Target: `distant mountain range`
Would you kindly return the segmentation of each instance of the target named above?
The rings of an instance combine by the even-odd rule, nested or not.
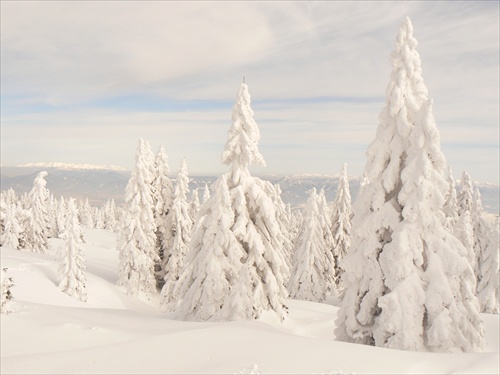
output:
[[[105,166],[81,165],[58,163],[35,163],[12,167],[1,166],[0,171],[0,179],[1,190],[12,188],[19,194],[30,191],[35,177],[38,172],[44,170],[48,172],[46,179],[48,188],[55,197],[72,197],[78,199],[88,198],[91,205],[102,205],[109,199],[114,199],[117,204],[123,203],[125,188],[130,177],[130,172],[116,166]],[[314,175],[295,175],[289,176],[265,175],[260,178],[280,185],[282,192],[282,198],[285,203],[289,203],[294,207],[301,206],[306,202],[309,190],[313,187],[325,190],[325,194],[328,201],[333,201],[336,194],[339,176]],[[482,194],[482,201],[485,211],[499,215],[499,186],[491,183],[474,182]],[[200,200],[201,200],[205,184],[211,185],[218,176],[190,176],[190,190],[198,189]],[[360,179],[356,177],[349,177],[351,195],[353,200],[358,192]]]

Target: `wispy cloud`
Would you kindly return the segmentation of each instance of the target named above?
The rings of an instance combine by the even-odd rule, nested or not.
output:
[[[388,59],[399,25],[407,14],[412,19],[422,61],[424,79],[434,100],[434,110],[447,159],[456,171],[468,170],[474,178],[498,181],[499,75],[499,3],[488,1],[462,2],[309,2],[146,2],[119,1],[113,2],[1,2],[2,162],[64,161],[131,166],[137,138],[144,137],[155,146],[165,143],[174,168],[181,157],[187,157],[191,172],[217,172],[225,169],[219,161],[230,123],[231,109],[239,83],[244,75],[250,87],[256,119],[262,131],[261,147],[268,164],[267,172],[294,172],[337,173],[343,162],[349,163],[350,173],[360,174],[364,165],[364,150],[374,137],[391,67]]]

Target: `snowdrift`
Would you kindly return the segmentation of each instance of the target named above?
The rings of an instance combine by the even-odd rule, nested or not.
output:
[[[486,347],[483,353],[452,353],[448,354],[391,350],[335,341],[333,332],[337,306],[294,300],[289,300],[290,318],[283,324],[265,316],[258,321],[247,321],[220,323],[203,323],[172,320],[169,314],[159,313],[157,297],[148,300],[140,300],[127,296],[122,288],[116,285],[118,262],[114,233],[103,230],[86,230],[84,246],[87,270],[88,301],[84,303],[66,295],[57,288],[57,263],[55,254],[62,241],[51,239],[52,254],[37,254],[0,247],[2,267],[8,267],[8,276],[13,278],[15,286],[12,290],[15,300],[14,314],[1,315],[1,373],[69,374],[73,373],[170,374],[358,374],[366,373],[421,374],[496,374],[500,373],[499,344],[499,315],[482,314],[486,329]]]

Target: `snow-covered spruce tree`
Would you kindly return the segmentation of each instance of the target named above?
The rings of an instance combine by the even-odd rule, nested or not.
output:
[[[253,117],[247,85],[242,83],[232,113],[232,125],[229,130],[228,137],[222,156],[222,162],[230,167],[230,171],[220,177],[225,179],[229,191],[228,216],[233,223],[228,225],[224,220],[218,218],[212,202],[221,200],[220,192],[212,191],[212,195],[203,207],[196,223],[190,253],[190,259],[198,259],[196,254],[206,251],[207,240],[199,240],[208,236],[210,230],[220,230],[219,238],[229,240],[234,237],[236,244],[219,244],[223,248],[231,249],[239,260],[239,264],[229,264],[222,275],[218,267],[212,266],[206,272],[219,272],[215,277],[225,277],[230,286],[229,295],[226,288],[219,288],[221,295],[213,296],[215,300],[220,301],[220,314],[216,316],[208,305],[200,302],[203,296],[195,292],[206,275],[202,274],[193,278],[185,278],[182,287],[187,297],[182,300],[178,309],[189,319],[203,316],[207,320],[216,318],[220,320],[257,319],[265,311],[273,311],[283,320],[286,315],[286,304],[287,293],[283,278],[288,272],[283,245],[283,237],[276,219],[276,215],[271,197],[274,192],[272,185],[250,175],[249,166],[253,164],[265,166],[264,159],[258,150],[259,130]],[[229,276],[234,274],[239,276],[235,279]],[[205,309],[196,313],[194,309]],[[224,257],[233,257],[229,253]],[[215,224],[217,229],[210,229]],[[242,255],[237,254],[241,249]]]
[[[457,238],[459,238],[462,243],[468,251],[468,258],[473,269],[476,269],[476,257],[474,253],[474,238],[472,217],[473,195],[473,188],[471,179],[468,173],[464,171],[462,174],[460,185],[461,186],[460,191],[457,196],[458,217],[454,227],[453,232]]]
[[[196,218],[198,212],[200,208],[200,203],[198,191],[197,189],[194,189],[191,194],[191,199],[189,203],[189,214],[193,224],[194,225]]]
[[[457,196],[457,204],[460,216],[463,212],[472,210],[473,202],[473,187],[471,179],[469,174],[463,170],[460,183],[460,190]]]
[[[31,213],[29,220],[29,225],[27,229],[27,247],[33,251],[33,252],[44,253],[48,251],[48,240],[50,228],[49,208],[48,205],[50,195],[46,185],[45,177],[47,176],[47,172],[43,171],[38,173],[33,183],[33,187],[28,196],[29,204],[29,209]]]
[[[103,228],[109,230],[114,231],[116,227],[116,205],[113,199],[110,200],[108,199],[104,207],[103,212]]]
[[[92,208],[89,202],[87,197],[84,202],[80,202],[79,212],[80,214],[80,221],[81,225],[85,227],[90,229],[94,228],[94,220],[92,212]]]
[[[271,186],[271,182],[268,185],[268,191],[270,191],[270,196],[272,200],[276,215],[276,219],[279,226],[280,232],[282,233],[283,243],[284,256],[287,263],[287,269],[291,272],[293,250],[292,235],[290,232],[290,223],[287,208],[281,197],[282,192],[281,188],[279,184],[275,184]],[[290,273],[282,275],[286,286],[287,285],[290,277]]]
[[[146,140],[140,139],[136,153],[135,166],[126,188],[124,211],[124,216],[121,221],[121,225],[118,242],[119,260],[119,284],[125,287],[128,294],[146,296],[156,292],[155,266],[158,256],[155,246],[156,240],[156,228],[153,215],[153,203],[151,191],[152,178],[148,164],[149,160],[144,154]]]
[[[189,211],[189,204],[187,198],[189,191],[189,180],[187,167],[185,159],[182,159],[180,165],[174,189],[174,195],[170,217],[170,222],[172,226],[172,238],[168,250],[168,257],[164,257],[162,268],[165,274],[164,279],[165,283],[161,291],[161,310],[166,311],[173,310],[180,298],[175,289],[177,283],[184,269],[185,258],[189,248],[189,244],[191,236],[192,223]]]
[[[325,300],[334,284],[334,277],[335,273],[333,256],[331,248],[327,247],[323,233],[323,228],[319,206],[320,199],[316,192],[316,188],[312,188],[309,194],[308,200],[304,209],[304,219],[301,228],[299,232],[293,257],[293,266],[289,284],[290,298],[321,302]]]
[[[161,145],[155,157],[155,177],[153,183],[154,187],[153,204],[153,214],[155,219],[156,229],[156,250],[158,254],[158,260],[155,266],[155,270],[157,285],[160,290],[163,286],[165,273],[163,267],[165,258],[168,258],[168,248],[172,238],[172,227],[170,213],[172,208],[174,188],[171,180],[168,176],[170,172],[167,154],[163,145]]]
[[[54,212],[55,218],[54,225],[56,229],[55,229],[54,233],[57,233],[57,237],[61,239],[65,239],[67,232],[66,234],[65,223],[66,225],[68,211],[66,201],[65,203],[64,197],[61,196],[61,198],[58,204],[58,209]]]
[[[481,195],[477,186],[474,190],[473,201],[471,212],[471,216],[473,236],[473,246],[475,258],[475,267],[474,269],[477,281],[478,283],[481,277],[480,264],[483,257],[483,253],[488,245],[489,240],[488,231],[488,224],[483,216],[484,212],[481,199]]]
[[[59,289],[65,293],[78,299],[83,302],[87,301],[86,280],[83,248],[82,243],[82,232],[79,221],[77,208],[73,198],[69,198],[67,206],[66,231],[66,238],[60,249],[59,257],[60,263],[58,271]]]
[[[8,247],[12,249],[20,249],[19,240],[22,229],[17,219],[15,214],[16,206],[12,204],[6,205],[6,208],[4,222],[4,227],[0,235],[0,247]]]
[[[7,276],[7,268],[1,268],[1,290],[0,313],[3,314],[8,314],[12,313],[13,303],[13,298],[11,290],[10,290],[14,285],[13,279]]]
[[[18,201],[15,206],[15,215],[16,219],[20,226],[21,230],[18,236],[19,245],[19,249],[29,248],[28,243],[28,228],[30,228],[31,212],[23,207],[23,203],[20,201]]]
[[[479,303],[474,294],[474,273],[468,261],[466,248],[443,225],[444,194],[448,187],[446,180],[446,161],[440,149],[439,136],[432,113],[432,106],[422,78],[420,58],[415,48],[417,44],[410,19],[406,18],[397,36],[395,50],[391,55],[392,71],[387,93],[386,105],[379,116],[380,122],[375,140],[368,148],[366,170],[370,182],[356,201],[353,219],[352,246],[343,263],[344,268],[343,281],[346,290],[337,316],[335,334],[339,340],[406,350],[425,350],[445,352],[456,350],[469,351],[480,350],[483,344],[483,327],[479,313]]]
[[[242,82],[232,114],[232,125],[228,133],[228,138],[222,156],[222,162],[231,167],[226,176],[231,197],[232,209],[235,213],[235,221],[232,230],[238,241],[245,248],[246,256],[242,259],[244,264],[242,277],[238,278],[229,299],[229,304],[233,306],[233,313],[241,319],[256,319],[265,311],[273,311],[283,320],[287,314],[286,301],[288,295],[283,278],[290,272],[287,265],[284,245],[284,237],[277,222],[272,197],[274,191],[272,184],[252,176],[248,170],[251,164],[265,166],[265,162],[258,149],[260,134],[258,127],[254,119],[250,96],[247,85]]]
[[[333,251],[333,255],[335,263],[335,285],[338,290],[342,290],[341,275],[344,271],[341,267],[341,262],[345,257],[350,247],[351,243],[350,237],[351,235],[351,218],[352,214],[351,203],[351,198],[349,188],[349,183],[347,173],[347,165],[344,164],[341,171],[337,190],[337,194],[333,205],[332,220],[332,225],[331,230],[334,242]]]
[[[203,321],[210,320],[214,321],[234,319],[226,306],[231,287],[239,276],[242,265],[240,259],[246,255],[242,246],[237,240],[231,229],[235,220],[235,214],[231,206],[231,199],[227,185],[225,175],[217,179],[213,186],[213,193],[205,204],[201,206],[196,228],[191,239],[190,248],[186,260],[186,268],[177,284],[176,291],[178,295],[184,296],[177,307],[177,314],[183,318]]]
[[[478,284],[477,291],[478,298],[480,302],[482,312],[496,314],[500,314],[500,272],[499,225],[499,220],[497,219],[491,226],[488,235],[489,240],[482,254],[480,262],[480,280]]]
[[[203,193],[202,202],[200,203],[204,204],[210,197],[210,191],[206,182],[205,184]]]
[[[457,200],[456,183],[453,177],[452,167],[448,166],[448,170],[447,181],[449,185],[448,190],[446,194],[445,203],[443,207],[443,211],[445,215],[445,225],[448,230],[453,231],[458,219],[458,211]]]

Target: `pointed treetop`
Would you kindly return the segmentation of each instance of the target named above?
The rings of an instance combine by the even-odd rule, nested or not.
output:
[[[233,169],[247,170],[250,165],[254,165],[265,166],[265,162],[258,149],[258,142],[260,139],[260,132],[256,123],[253,117],[254,113],[250,106],[251,100],[247,85],[242,83],[238,93],[236,102],[233,108],[232,117],[232,124],[228,132],[228,138],[221,159],[223,164],[231,165]]]

